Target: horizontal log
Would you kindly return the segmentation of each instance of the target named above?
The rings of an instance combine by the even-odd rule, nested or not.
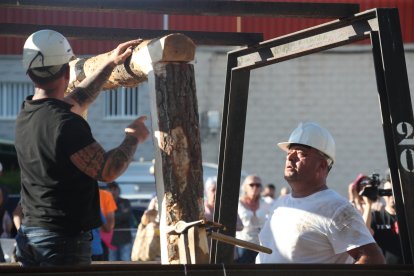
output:
[[[117,88],[121,86],[126,87],[136,87],[142,82],[146,81],[148,73],[152,70],[153,64],[160,62],[189,62],[194,60],[195,52],[195,45],[191,39],[184,35],[175,33],[160,38],[151,40],[145,40],[135,48],[130,59],[124,64],[117,66],[113,71],[108,80],[104,85],[104,90]],[[84,79],[92,74],[106,61],[111,52],[107,52],[90,58],[79,58],[70,62],[71,76],[67,92],[71,91]]]

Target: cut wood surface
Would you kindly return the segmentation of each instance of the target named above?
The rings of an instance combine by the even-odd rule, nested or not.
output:
[[[195,52],[195,45],[192,40],[183,34],[175,33],[160,38],[144,41],[134,49],[131,57],[125,64],[117,66],[113,71],[109,79],[104,85],[103,89],[113,89],[121,86],[126,87],[136,87],[138,84],[147,80],[148,73],[152,70],[153,64],[161,62],[188,62],[194,60]],[[87,58],[79,58],[70,62],[71,76],[67,92],[69,93],[84,79],[89,76],[100,67],[106,60],[110,52],[95,56]]]

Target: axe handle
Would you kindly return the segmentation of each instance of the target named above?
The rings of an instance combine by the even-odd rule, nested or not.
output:
[[[210,234],[211,238],[227,243],[249,249],[255,251],[270,254],[272,253],[272,250],[269,248],[242,240],[238,239],[222,234],[215,232],[211,232]]]

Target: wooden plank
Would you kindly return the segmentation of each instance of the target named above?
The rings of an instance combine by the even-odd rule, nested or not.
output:
[[[238,66],[232,70],[243,69],[253,69],[290,59],[302,56],[347,44],[357,41],[369,38],[370,32],[378,30],[378,23],[375,16],[375,9],[356,16],[349,20],[336,20],[294,33],[284,36],[261,42],[256,46],[233,51],[232,53],[237,55]]]

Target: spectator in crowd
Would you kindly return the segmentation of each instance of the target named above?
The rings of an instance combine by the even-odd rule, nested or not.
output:
[[[384,180],[380,187],[366,187],[369,188],[373,188],[374,192],[379,193],[380,190],[384,194],[382,197],[385,202],[385,207],[379,211],[374,209],[364,218],[375,240],[382,250],[387,264],[404,264],[403,259],[401,245],[399,235],[399,230],[394,197],[392,193],[392,185],[390,180]],[[370,210],[370,206],[375,203],[369,196],[362,196],[365,202],[365,209]]]
[[[274,185],[274,184],[270,184],[272,183],[266,185],[261,195],[265,202],[269,204],[272,204],[275,198],[276,189]]]
[[[19,230],[22,220],[23,216],[22,205],[21,207],[21,203],[20,199],[12,213],[12,220],[14,225],[14,229],[17,231]],[[17,262],[16,250],[16,247],[14,247],[11,259],[12,264]]]
[[[0,176],[4,175],[3,174],[3,166],[1,162],[0,163]]]
[[[155,194],[150,201],[147,207],[147,210],[154,210],[158,211],[158,202],[157,195]]]
[[[384,263],[384,259],[378,246],[369,232],[360,214],[347,200],[332,190],[328,188],[326,181],[329,172],[335,161],[335,143],[330,133],[324,128],[315,123],[307,123],[300,123],[290,136],[288,142],[279,143],[278,146],[287,153],[284,176],[292,189],[292,193],[277,200],[274,205],[274,210],[270,218],[266,223],[259,235],[261,244],[272,249],[272,254],[259,253],[256,263],[337,263],[380,264]]]
[[[113,232],[115,225],[115,213],[117,209],[117,205],[111,192],[103,189],[99,189],[100,203],[100,209],[104,217],[106,222],[104,225],[106,227],[101,227],[100,232],[100,237],[102,241],[103,251],[103,257],[104,262],[109,260],[109,250],[115,250],[116,248],[112,243]]]
[[[13,226],[11,217],[10,216],[7,210],[8,197],[8,193],[7,189],[3,186],[0,186],[0,219],[1,223],[0,227],[0,238],[10,238],[10,234]]]
[[[270,211],[270,205],[265,202],[260,195],[261,192],[262,182],[261,178],[255,175],[248,175],[245,179],[242,185],[243,194],[240,198],[238,206],[238,213],[243,225],[243,229],[240,231],[236,231],[236,238],[257,244],[259,243],[259,239],[258,235],[265,222]],[[244,248],[237,247],[237,252],[238,258],[235,262],[239,263],[254,263],[257,253],[257,252]]]
[[[216,177],[209,177],[206,181],[204,187],[205,195],[204,208],[205,206],[204,212],[205,210],[205,218],[210,221],[214,221],[213,218],[215,202],[215,196],[217,185],[217,181]],[[237,216],[236,231],[240,231],[243,229],[243,225],[239,216]]]
[[[287,195],[290,194],[290,189],[287,187],[282,187],[280,190],[279,198]]]
[[[12,214],[13,218],[13,222],[16,229],[17,230],[19,230],[23,217],[23,213],[21,204],[20,199],[16,206]]]
[[[115,181],[108,184],[108,189],[112,194],[115,200],[117,207],[115,214],[115,224],[114,233],[112,237],[112,243],[117,249],[109,249],[109,261],[131,261],[132,240],[131,231],[131,223],[132,213],[130,201],[119,196],[121,192],[119,185]]]
[[[205,218],[210,221],[213,221],[214,210],[215,202],[215,198],[216,188],[217,182],[215,177],[209,177],[206,181],[204,187],[205,195],[204,206]]]
[[[353,182],[348,185],[348,194],[349,200],[354,207],[363,215],[365,222],[369,213],[373,210],[379,211],[383,209],[385,205],[384,199],[380,197],[374,202],[371,202],[369,208],[363,208],[365,207],[367,203],[365,199],[360,195],[361,191],[361,182],[363,182],[369,180],[369,176],[364,174],[360,173]]]
[[[91,263],[91,230],[102,225],[99,208],[99,196],[97,180],[109,182],[119,176],[129,165],[138,145],[148,137],[149,133],[144,123],[146,117],[141,117],[133,121],[125,130],[125,138],[121,145],[109,151],[105,151],[92,135],[89,125],[81,116],[98,96],[103,86],[116,66],[124,63],[131,56],[133,49],[142,41],[136,40],[123,43],[110,53],[93,74],[87,77],[69,94],[65,95],[71,74],[68,62],[74,57],[70,44],[64,36],[54,30],[40,30],[29,36],[24,45],[23,54],[23,66],[34,85],[34,95],[28,96],[24,102],[16,121],[15,146],[21,172],[21,203],[24,216],[16,238],[18,261],[24,266],[86,265]]]
[[[0,186],[0,238],[10,238],[10,233],[12,229],[12,221],[6,207],[7,207],[8,195],[7,189],[3,186]],[[0,262],[5,262],[4,253],[0,243]]]
[[[157,209],[147,209],[141,217],[141,221],[138,227],[131,254],[131,261],[159,261],[161,256],[160,245],[160,237],[159,222],[157,221],[158,213]]]
[[[108,232],[111,230],[109,227],[105,218],[101,211],[101,217],[103,224],[102,226],[98,228],[92,229],[92,238],[91,247],[92,261],[104,261],[105,259],[104,252],[105,254],[104,249],[100,235],[100,230]]]
[[[158,211],[156,212],[157,214],[155,220],[158,224],[159,222],[159,211],[158,213],[159,208],[158,199],[156,194],[155,194],[150,201],[147,207],[146,211],[153,210]]]

